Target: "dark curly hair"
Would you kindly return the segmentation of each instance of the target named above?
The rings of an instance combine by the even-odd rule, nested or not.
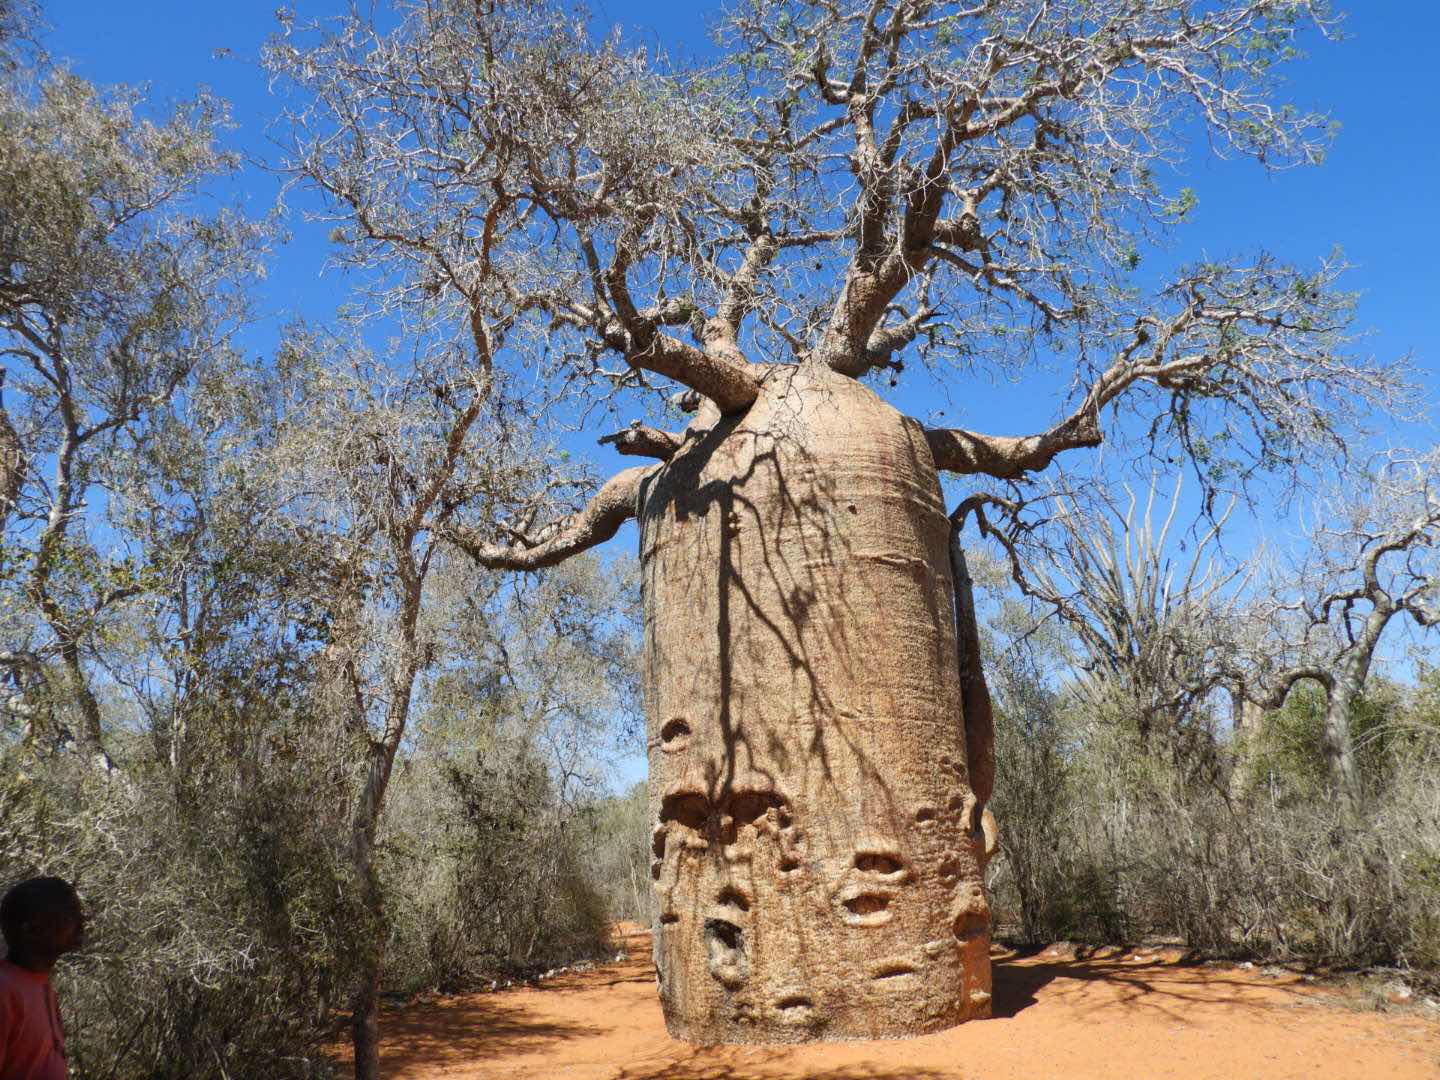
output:
[[[11,887],[0,901],[0,931],[7,943],[14,943],[20,935],[21,927],[39,913],[60,908],[71,908],[78,905],[78,895],[72,883],[58,877],[42,876],[28,879]]]

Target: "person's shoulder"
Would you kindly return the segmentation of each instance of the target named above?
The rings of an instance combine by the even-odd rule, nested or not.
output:
[[[35,1008],[37,986],[43,991],[43,984],[38,983],[35,974],[6,960],[0,960],[0,1022],[9,1027],[14,1025],[18,1019],[27,1015]]]
[[[13,997],[24,994],[27,989],[34,985],[37,980],[35,974],[14,964],[7,959],[0,959],[0,995],[7,997]]]
[[[13,1016],[17,1006],[25,994],[20,968],[6,960],[0,959],[0,1018]]]

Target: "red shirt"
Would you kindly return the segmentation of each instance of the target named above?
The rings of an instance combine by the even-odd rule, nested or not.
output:
[[[68,1074],[62,1025],[57,1000],[47,973],[34,972],[0,959],[0,1080],[67,1080]]]

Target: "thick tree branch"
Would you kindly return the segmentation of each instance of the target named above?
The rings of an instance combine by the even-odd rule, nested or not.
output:
[[[624,350],[624,358],[630,366],[654,372],[690,388],[713,401],[724,415],[742,411],[752,405],[759,393],[761,371],[758,365],[708,353],[650,329],[642,329],[637,343]]]
[[[1328,694],[1334,688],[1334,674],[1329,668],[1316,665],[1299,665],[1267,678],[1262,688],[1243,683],[1245,697],[1261,708],[1270,711],[1281,708],[1296,683],[1306,680],[1313,680],[1325,688]]]
[[[1020,479],[1027,472],[1044,470],[1059,453],[1069,449],[1098,446],[1103,441],[1094,409],[1083,407],[1044,433],[1022,437],[986,435],[959,429],[926,429],[925,434],[938,469],[965,474],[983,473],[999,479],[1011,480]]]
[[[515,570],[535,570],[555,565],[576,554],[594,547],[613,537],[623,523],[636,514],[641,484],[656,466],[637,466],[618,473],[604,484],[579,512],[545,529],[536,537],[523,539],[515,544],[494,544],[481,541],[473,530],[450,526],[442,530],[443,538],[453,543],[480,565],[490,569]]]
[[[738,344],[740,326],[753,305],[760,276],[779,251],[779,245],[760,220],[758,210],[747,228],[753,236],[739,267],[731,279],[715,316],[705,322],[703,336],[707,352],[738,365],[747,364]]]
[[[663,461],[669,460],[682,444],[684,436],[643,425],[637,421],[626,428],[600,438],[598,443],[613,445],[621,455],[652,457]]]
[[[742,411],[755,401],[759,390],[761,372],[741,356],[738,349],[704,351],[658,331],[659,318],[640,313],[631,296],[627,279],[628,261],[621,243],[604,280],[622,332],[607,334],[607,344],[619,350],[630,366],[654,372],[688,387],[711,399],[725,415]]]
[[[907,314],[902,311],[903,318],[898,323],[878,328],[871,334],[865,352],[865,361],[868,368],[891,368],[897,370],[903,369],[903,363],[894,359],[894,354],[902,350],[917,338],[927,323],[939,314],[936,309],[923,302],[915,311]]]

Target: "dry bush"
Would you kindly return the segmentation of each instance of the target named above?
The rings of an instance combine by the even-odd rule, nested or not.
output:
[[[594,808],[588,865],[595,887],[602,897],[612,917],[651,925],[656,915],[656,904],[650,871],[651,843],[646,785],[643,781],[632,786],[626,793],[599,801]]]
[[[1310,761],[1249,790],[1207,770],[1196,770],[1163,747],[1147,746],[1094,709],[1063,709],[1056,698],[1038,691],[1010,696],[998,716],[1000,765],[994,805],[1002,827],[1003,853],[991,875],[1001,933],[1028,944],[1064,939],[1119,943],[1152,936],[1175,937],[1208,955],[1301,961],[1334,967],[1397,966],[1433,979],[1440,970],[1440,756],[1436,742],[1416,743],[1377,762],[1371,799],[1356,816],[1312,789],[1318,771]]]
[[[552,968],[609,954],[609,910],[596,888],[587,857],[588,810],[559,798],[550,776],[528,747],[518,742],[493,745],[467,761],[449,759],[411,760],[396,780],[385,842],[385,877],[390,935],[386,966],[386,986],[399,991],[466,989],[496,977],[531,976]]]
[[[23,763],[12,752],[0,772],[0,881],[12,882],[38,872],[58,874],[76,882],[91,920],[87,948],[61,965],[57,979],[66,1017],[74,1075],[114,1078],[307,1077],[330,1075],[316,1042],[335,986],[341,984],[355,914],[339,905],[338,862],[314,826],[304,787],[278,767],[256,782],[180,794],[160,775],[105,776],[68,755]]]

